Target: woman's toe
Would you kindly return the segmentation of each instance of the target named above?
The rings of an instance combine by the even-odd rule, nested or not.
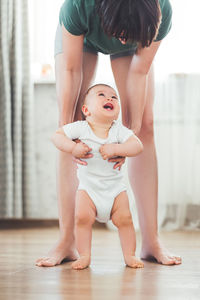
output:
[[[182,261],[182,258],[179,256],[173,256],[177,259],[175,260]]]
[[[44,265],[49,266],[55,266],[56,265],[56,261],[55,258],[47,258],[49,259],[45,259],[44,264]]]
[[[175,264],[179,264],[183,261],[182,260],[180,256],[173,255],[170,255],[170,259],[171,257],[173,259]]]
[[[38,259],[37,258],[36,263],[38,263],[45,259],[45,257],[42,257]]]
[[[41,259],[36,262],[36,265],[39,266],[55,266],[56,263],[55,258],[45,257]]]
[[[167,265],[171,265],[175,264],[175,259],[174,258],[170,256],[166,256],[166,257],[167,258],[163,259],[162,264]]]
[[[174,262],[177,264],[181,264],[182,262],[182,261],[181,257],[175,257],[176,261]]]

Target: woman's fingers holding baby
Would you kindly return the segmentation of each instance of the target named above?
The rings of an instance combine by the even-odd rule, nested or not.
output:
[[[89,153],[92,149],[90,148],[85,144],[81,142],[78,143],[77,142],[73,149],[72,154],[74,157],[79,158],[89,158],[93,156],[91,153]]]
[[[113,158],[109,158],[108,162],[117,162],[115,163],[113,168],[115,169],[119,168],[120,171],[121,167],[125,162],[125,157],[117,157]]]
[[[88,152],[92,151],[92,148],[89,147],[84,143],[80,140],[78,139],[76,139],[73,141],[77,143],[75,144],[81,144],[81,146],[75,146],[73,153],[72,153],[74,157],[73,156],[73,161],[77,163],[78,164],[87,166],[87,162],[83,160],[82,160],[79,158],[86,159],[93,157],[93,154]]]
[[[78,144],[79,143],[80,143],[87,146],[89,150],[88,151],[88,152],[92,151],[92,148],[88,147],[88,145],[84,143],[80,140],[78,139],[74,139],[73,141]]]
[[[86,166],[87,164],[87,162],[83,160],[82,160],[79,158],[73,157],[73,161],[77,163],[77,164],[84,165]],[[87,155],[84,157],[84,159],[92,157],[93,156],[92,153],[90,157],[89,155],[91,154]]]

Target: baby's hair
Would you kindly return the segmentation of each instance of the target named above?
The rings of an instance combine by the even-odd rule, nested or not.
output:
[[[95,87],[100,86],[105,86],[113,89],[114,88],[110,86],[110,85],[102,83],[98,83],[100,84],[96,84],[88,88],[88,89],[85,94],[84,94],[82,103],[81,107],[85,104],[87,96],[91,90]],[[82,111],[81,112],[83,121],[84,120],[86,119],[86,118]]]
[[[85,97],[88,93],[89,95],[89,93],[94,87],[99,86],[106,86],[113,89],[110,85],[106,84],[98,83],[100,84],[96,84],[94,85],[89,88],[88,89],[86,93],[85,92]]]

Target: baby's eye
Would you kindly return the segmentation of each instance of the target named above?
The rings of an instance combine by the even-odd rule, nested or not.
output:
[[[112,98],[118,100],[118,98],[116,96],[112,96]]]
[[[99,93],[99,96],[104,96],[105,97],[104,93]]]

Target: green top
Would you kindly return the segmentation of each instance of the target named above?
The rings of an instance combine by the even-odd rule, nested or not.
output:
[[[95,0],[65,0],[60,10],[59,20],[71,34],[76,35],[80,35],[84,34],[84,44],[88,47],[99,52],[106,54],[113,54],[137,48],[136,44],[128,44],[123,45],[119,40],[113,37],[108,37],[104,32],[100,24],[99,18],[95,10]],[[169,0],[159,0],[162,14],[162,21],[160,26],[158,35],[156,41],[162,40],[166,36],[169,31],[171,27],[172,9]]]

